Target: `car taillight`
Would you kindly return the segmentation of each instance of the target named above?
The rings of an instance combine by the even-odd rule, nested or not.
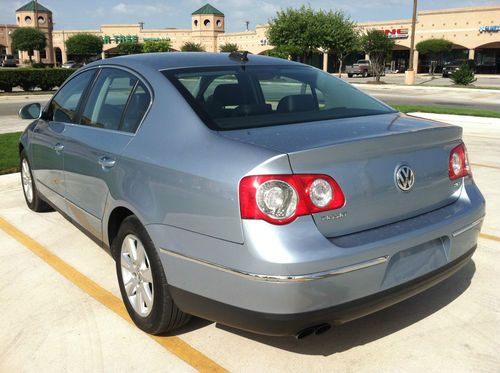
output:
[[[472,174],[465,145],[462,142],[461,144],[452,149],[450,153],[449,160],[449,179],[453,180],[467,176],[471,176]]]
[[[265,175],[244,177],[240,182],[239,190],[241,218],[246,219],[260,219],[275,224],[286,224],[291,222],[299,216],[336,209],[342,207],[346,201],[340,186],[329,175],[310,174],[300,174],[298,175]]]

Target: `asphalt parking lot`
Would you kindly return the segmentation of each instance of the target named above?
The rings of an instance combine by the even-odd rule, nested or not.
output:
[[[143,333],[130,323],[121,302],[113,260],[92,241],[56,212],[37,214],[27,209],[22,194],[19,174],[0,176],[0,238],[1,242],[0,293],[1,314],[0,323],[0,371],[171,371],[300,372],[350,371],[363,372],[443,372],[500,371],[500,217],[500,120],[460,117],[425,114],[425,116],[462,125],[475,179],[487,200],[487,213],[477,251],[469,264],[448,280],[413,298],[387,309],[336,328],[325,334],[300,340],[260,336],[197,319],[179,331],[176,335],[154,338]]]

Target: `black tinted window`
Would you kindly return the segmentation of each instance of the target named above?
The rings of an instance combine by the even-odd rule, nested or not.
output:
[[[138,80],[135,76],[125,71],[116,69],[103,69],[96,80],[85,106],[81,119],[81,124],[112,130],[119,130],[122,117],[131,93],[134,89]]]
[[[79,104],[83,94],[87,86],[96,72],[92,70],[81,73],[73,78],[57,92],[50,105],[47,114],[48,120],[70,123],[75,123],[76,116]]]
[[[243,66],[237,67],[186,69],[174,71],[167,70],[163,73],[172,81],[209,127],[218,130],[228,130],[295,123],[389,113],[392,109],[337,78],[313,68],[297,66]]]
[[[150,95],[148,91],[142,82],[138,82],[133,93],[130,98],[120,129],[127,132],[135,132],[146,112],[149,106],[151,100]]]

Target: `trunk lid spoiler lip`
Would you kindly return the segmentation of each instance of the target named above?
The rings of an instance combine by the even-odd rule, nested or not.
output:
[[[458,142],[462,137],[462,128],[458,126],[433,120],[422,119],[414,116],[404,114],[399,112],[391,113],[358,117],[333,119],[315,122],[307,122],[296,124],[284,125],[227,131],[218,131],[220,136],[236,141],[267,149],[280,154],[298,154],[316,149],[326,148],[334,146],[340,146],[360,141],[369,143],[378,139],[392,137],[395,139],[402,136],[406,136],[411,133],[416,133],[424,134],[433,131],[436,135],[443,130],[447,131],[455,130],[456,134],[453,140]],[[334,125],[340,125],[344,122],[348,122],[360,120],[364,123],[369,123],[372,118],[380,119],[380,117],[392,117],[392,119],[386,120],[387,125],[386,130],[364,134],[356,134],[353,132],[350,136],[346,134],[341,138],[335,138],[335,134],[331,133],[320,141],[317,139],[309,144],[303,142],[299,145],[295,145],[288,143],[284,144],[283,140],[270,141],[270,137],[278,137],[282,135],[286,128],[291,128],[296,133],[292,135],[287,135],[289,140],[293,140],[293,136],[300,136],[307,135],[307,126],[313,126],[312,130],[315,131],[320,127],[331,123]],[[402,129],[397,131],[390,129],[400,120],[406,119],[410,120],[410,123],[419,123],[424,126],[417,128]],[[443,141],[437,139],[427,144],[431,146]],[[262,136],[265,132],[269,136]],[[422,146],[421,142],[418,146]]]

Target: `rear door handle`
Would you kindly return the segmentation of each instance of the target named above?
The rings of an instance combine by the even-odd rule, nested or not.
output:
[[[100,166],[101,166],[103,170],[111,168],[115,166],[116,162],[117,161],[113,159],[106,156],[103,156],[98,159],[98,162]]]
[[[59,154],[63,151],[64,147],[64,145],[60,143],[57,143],[53,148],[57,154]]]

